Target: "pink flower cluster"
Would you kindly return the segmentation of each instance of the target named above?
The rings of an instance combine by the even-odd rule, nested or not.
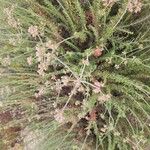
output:
[[[100,93],[101,92],[101,88],[104,86],[102,82],[101,84],[100,82],[96,80],[94,81],[94,85],[93,92],[96,93]]]
[[[132,12],[136,13],[140,12],[142,8],[142,4],[140,0],[129,0],[127,8],[128,8],[128,11],[132,13]]]
[[[30,55],[27,59],[27,63],[29,64],[30,67],[32,64],[32,57]]]
[[[38,31],[38,27],[36,26],[31,25],[28,29],[28,33],[33,37],[34,37],[34,38],[38,36],[39,32]]]
[[[36,46],[36,53],[37,61],[39,62],[38,67],[38,71],[37,71],[39,75],[44,76],[45,75],[45,71],[48,69],[48,65],[49,65],[47,61],[46,54],[46,50],[44,46]]]
[[[52,58],[53,54],[53,53],[57,48],[57,44],[55,44],[50,41],[49,41],[45,43],[44,43],[41,45],[37,45],[36,48],[36,56],[38,63],[38,71],[37,71],[39,75],[44,76],[45,74],[45,70],[46,72],[50,64],[53,60]],[[50,52],[45,51],[49,48],[53,50],[54,51]],[[31,64],[31,59],[29,56],[28,60],[28,64]]]

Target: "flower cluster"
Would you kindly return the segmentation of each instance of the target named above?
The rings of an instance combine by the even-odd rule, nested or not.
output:
[[[30,67],[32,64],[32,57],[30,55],[27,59],[27,63],[29,64]]]
[[[128,11],[132,13],[132,12],[137,13],[141,11],[142,7],[142,2],[141,4],[140,0],[129,0],[127,8],[128,8]]]
[[[116,64],[114,67],[117,69],[121,68],[120,67],[120,65]]]
[[[95,93],[100,93],[101,92],[101,88],[105,85],[104,84],[99,82],[100,81],[95,80],[94,82],[94,86],[93,91]]]
[[[38,71],[37,71],[39,75],[44,76],[45,73],[43,72],[46,71],[48,66],[47,67],[47,63],[45,59],[46,51],[45,47],[43,46],[38,46],[40,45],[36,46],[36,53],[37,61],[39,62],[38,67]]]
[[[45,71],[47,71],[48,67],[49,66],[52,59],[50,58],[52,58],[52,54],[50,53],[46,53],[46,48],[43,44],[42,46],[38,45],[36,47],[36,57],[39,64],[38,65],[38,71],[37,71],[39,75],[44,76],[45,75]]]
[[[60,94],[61,89],[62,91],[63,86],[68,86],[70,79],[68,76],[62,76],[61,79],[56,79],[56,77],[52,77],[52,79],[56,81],[55,84],[54,88],[58,94],[59,92]]]
[[[10,7],[12,8],[5,8],[4,11],[5,15],[6,13],[7,20],[9,25],[14,28],[18,28],[19,24],[20,26],[19,20],[16,20],[13,16],[14,6]]]
[[[45,71],[47,71],[49,66],[52,61],[52,58],[54,53],[57,48],[57,44],[52,43],[52,42],[49,41],[47,42],[39,45],[38,43],[37,45],[35,49],[36,49],[36,56],[38,63],[38,71],[37,71],[39,75],[43,76],[45,75]],[[29,56],[28,60],[28,64],[31,64],[31,59]],[[51,48],[52,50],[52,52],[47,52],[47,48],[48,49]],[[35,34],[33,35],[31,36],[33,36],[37,35]]]
[[[93,53],[94,57],[100,57],[102,54],[103,48],[95,47],[97,48],[95,48]]]
[[[60,93],[61,89],[62,91],[62,87],[63,87],[60,79],[58,79],[55,83],[54,89],[55,89],[57,93]]]
[[[34,38],[38,36],[39,33],[38,28],[39,27],[35,26],[31,25],[28,29],[28,33],[33,37],[34,37]]]

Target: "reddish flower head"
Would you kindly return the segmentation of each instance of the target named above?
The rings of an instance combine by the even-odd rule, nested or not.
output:
[[[97,49],[94,49],[93,55],[96,57],[100,57],[102,54],[103,49],[98,47],[95,48]]]

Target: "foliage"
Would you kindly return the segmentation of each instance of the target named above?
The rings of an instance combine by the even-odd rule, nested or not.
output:
[[[50,0],[14,0],[14,3],[10,0],[0,0],[1,3],[0,16],[1,23],[0,28],[0,83],[1,95],[0,110],[4,111],[9,108],[13,108],[19,105],[26,114],[23,120],[26,120],[24,126],[30,126],[31,129],[40,131],[44,137],[40,149],[86,149],[122,150],[137,149],[143,149],[145,145],[149,142],[150,124],[150,65],[149,53],[150,34],[149,30],[150,20],[149,11],[150,9],[148,0],[143,0],[142,3],[138,0],[136,6],[133,1],[123,0],[118,1],[114,0]],[[22,119],[13,118],[19,121],[16,122],[22,123]]]

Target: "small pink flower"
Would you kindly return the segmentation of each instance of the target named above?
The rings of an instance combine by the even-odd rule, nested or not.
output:
[[[132,13],[132,12],[137,13],[141,11],[142,7],[142,2],[141,4],[140,0],[129,0],[127,8],[128,8],[128,11]]]
[[[45,51],[45,47],[41,46],[36,46],[36,55],[38,62],[41,62],[43,60],[43,56],[44,57],[46,52]]]
[[[94,49],[93,55],[96,57],[100,57],[102,54],[103,49],[101,48],[96,47],[96,49]]]
[[[94,87],[93,91],[94,93],[98,93],[101,92],[101,87],[105,86],[104,85],[98,81],[96,81],[98,80],[94,81]]]
[[[48,68],[48,64],[44,61],[43,61],[39,63],[38,66],[38,71],[37,71],[39,75],[44,76],[45,74],[45,72]]]
[[[76,101],[75,104],[77,106],[78,106],[82,103],[80,101]]]
[[[38,27],[36,26],[31,25],[28,29],[28,33],[33,37],[36,38],[34,37],[38,36],[39,32],[38,31]]]
[[[142,7],[142,3],[139,1],[136,6],[136,3],[135,6],[135,13],[137,13],[141,11]]]
[[[129,1],[128,5],[127,8],[128,6],[128,11],[131,12],[135,11],[134,10],[134,7],[132,3],[130,2],[132,1]]]

